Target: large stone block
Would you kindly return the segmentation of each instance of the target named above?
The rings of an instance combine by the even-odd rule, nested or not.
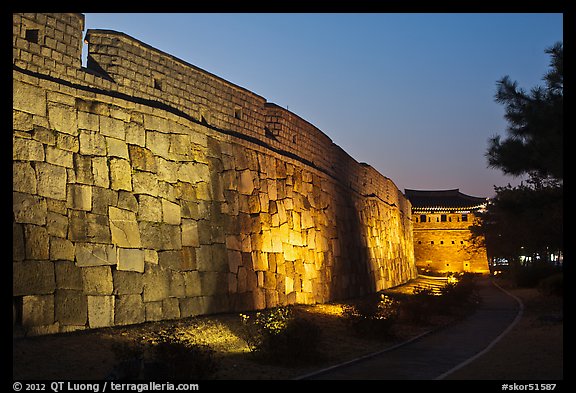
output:
[[[116,246],[108,244],[84,243],[76,243],[75,251],[76,253],[76,265],[80,267],[115,265],[117,263]]]
[[[86,324],[87,320],[87,297],[82,291],[62,289],[63,290],[57,290],[55,296],[55,320],[62,325],[72,325],[81,326]]]
[[[170,135],[163,133],[150,130],[146,130],[146,148],[150,150],[153,154],[161,157],[166,159],[170,159],[169,146],[170,148]]]
[[[198,229],[198,224],[196,220],[186,219],[182,219],[181,232],[182,230],[182,246],[189,246],[196,247],[200,246]]]
[[[144,303],[145,307],[145,317],[146,321],[159,321],[163,319],[163,314],[162,303],[163,302],[160,301],[156,302],[152,302]]]
[[[24,131],[30,131],[34,128],[33,121],[33,115],[29,113],[23,112],[17,110],[13,110],[13,130]]]
[[[140,272],[113,270],[114,290],[114,295],[137,294],[142,294],[143,290],[143,276]]]
[[[205,164],[196,162],[182,162],[184,163],[179,163],[177,171],[177,180],[194,184],[202,182],[210,183],[211,177],[209,166]]]
[[[36,165],[36,172],[38,181],[37,185],[38,195],[61,200],[66,200],[66,195],[67,175],[66,168],[59,166],[42,162],[38,162]]]
[[[173,203],[163,198],[162,198],[161,202],[162,206],[163,221],[168,224],[175,225],[180,225],[181,221],[181,212],[179,204]]]
[[[227,279],[228,275],[227,272],[199,272],[200,276],[201,289],[202,295],[207,296],[217,295],[226,293],[228,288],[228,284]]]
[[[13,108],[25,112],[44,117],[46,114],[46,91],[38,87],[14,79],[12,87],[13,99]]]
[[[117,190],[121,190],[132,191],[132,170],[129,161],[124,159],[116,158],[111,158],[109,162],[110,176],[111,185],[112,189]]]
[[[56,131],[56,145],[58,148],[76,153],[79,152],[80,143],[79,141],[79,137],[61,133]]]
[[[83,267],[81,273],[82,273],[84,293],[88,295],[111,295],[113,292],[113,281],[111,269],[109,266],[95,266],[93,267]]]
[[[106,156],[106,144],[105,137],[99,133],[95,132],[80,130],[79,137],[79,150],[80,154],[88,156]]]
[[[200,279],[200,275],[198,271],[187,271],[182,273],[184,278],[185,290],[185,297],[191,297],[200,296],[202,293],[201,283]]]
[[[50,260],[63,260],[74,261],[75,255],[75,247],[73,243],[69,240],[57,237],[50,237]]]
[[[132,161],[135,168],[145,171],[150,171],[157,172],[158,178],[161,181],[172,183],[176,183],[178,180],[178,173],[179,163],[174,161],[170,161],[160,157],[154,157],[150,151],[151,159],[145,159],[143,164],[141,160]],[[155,159],[155,165],[147,164],[153,159]],[[142,149],[148,152],[150,150]],[[140,167],[135,166],[138,164]]]
[[[32,194],[36,194],[36,174],[34,169],[29,162],[13,161],[13,170],[12,175],[13,191],[15,191]]]
[[[100,131],[102,135],[122,140],[125,140],[126,135],[125,122],[121,120],[109,117],[104,116],[100,116]]]
[[[192,148],[190,136],[185,134],[170,134],[170,140],[169,153],[171,153],[173,159],[180,161],[189,160],[193,160],[194,156]]]
[[[24,225],[25,253],[27,259],[40,260],[49,260],[49,236],[45,227],[33,225]]]
[[[34,326],[50,325],[54,323],[54,319],[55,315],[54,310],[54,295],[35,295],[31,296],[24,296],[22,299],[22,325],[27,328]]]
[[[171,225],[162,223],[146,222],[138,222],[140,231],[142,246],[143,248],[159,250],[178,250],[182,248],[181,235],[181,231],[179,226]]]
[[[180,310],[180,306],[179,299],[175,298],[167,298],[162,300],[163,319],[177,319],[183,317]]]
[[[264,271],[268,270],[269,265],[268,264],[268,254],[260,251],[252,251],[251,256],[252,268],[256,271]]]
[[[119,247],[128,248],[138,248],[142,247],[139,229],[135,213],[127,210],[125,210],[110,206],[109,209],[109,220],[113,244]]]
[[[229,298],[227,294],[220,294],[222,295],[210,296],[202,296],[203,310],[203,314],[211,314],[222,313],[226,312],[230,310],[230,305]]]
[[[138,170],[143,171],[156,173],[160,167],[157,167],[156,158],[151,150],[135,145],[131,144],[128,146],[129,156],[133,167]],[[167,161],[161,158],[158,158],[161,163],[162,161],[162,167],[165,168],[169,164],[174,165],[175,163],[171,161]],[[173,173],[169,176],[173,179],[175,179],[175,173]],[[171,170],[174,171],[175,167],[171,168]]]
[[[44,161],[45,157],[44,149],[44,145],[40,142],[30,139],[21,138],[14,136],[13,141],[12,152],[13,160],[30,161]]]
[[[67,203],[67,207],[71,209],[88,211],[92,210],[92,187],[88,185],[78,184],[69,184],[68,187]]]
[[[118,194],[118,200],[117,207],[123,209],[128,210],[133,212],[137,212],[138,210],[138,202],[136,198],[133,194],[133,193],[126,191],[119,191]]]
[[[94,131],[99,131],[100,124],[99,123],[99,116],[93,113],[84,112],[82,111],[77,111],[78,121],[78,125],[79,129]]]
[[[238,272],[238,268],[243,265],[242,255],[240,251],[230,250],[228,250],[227,255],[229,271],[233,273],[237,273]]]
[[[162,222],[162,206],[161,202],[159,198],[143,194],[138,195],[138,220],[143,221]]]
[[[169,287],[170,285],[169,278],[166,271],[157,268],[155,269],[147,269],[143,276],[143,300],[146,302],[155,301],[159,301],[169,297]]]
[[[13,222],[12,225],[13,229],[12,234],[13,252],[12,255],[13,261],[21,261],[25,259],[25,245],[24,236],[23,225]]]
[[[116,297],[114,319],[115,325],[124,325],[141,323],[145,321],[145,308],[141,295],[121,295]]]
[[[88,322],[90,328],[98,328],[112,326],[114,325],[115,296],[87,296]]]
[[[175,271],[170,271],[170,287],[169,291],[170,297],[183,298],[185,297],[185,280],[183,274],[179,272]]]
[[[135,194],[145,194],[153,196],[159,196],[159,185],[157,176],[153,173],[140,171],[135,171],[132,176],[133,190]]]
[[[186,318],[196,316],[202,314],[204,310],[202,297],[198,297],[188,298],[179,299],[180,310],[182,318]]]
[[[94,181],[92,166],[92,157],[90,156],[78,154],[74,154],[74,166],[75,182],[77,183],[91,185],[95,182]]]
[[[92,212],[99,215],[108,215],[108,206],[116,206],[118,202],[118,192],[107,188],[97,187],[92,187]]]
[[[136,145],[141,147],[145,147],[146,137],[146,132],[142,124],[133,121],[133,118],[131,122],[125,124],[126,138],[127,143]]]
[[[18,192],[13,192],[12,206],[15,222],[20,223],[24,223],[40,225],[46,224],[47,216],[47,207],[46,200],[37,196]]]
[[[117,258],[118,262],[117,265],[117,269],[121,271],[131,271],[143,273],[144,271],[144,251],[139,249],[135,249],[117,248]]]
[[[55,272],[56,288],[59,289],[66,289],[83,290],[83,281],[82,277],[81,268],[76,266],[73,262],[67,261],[54,261]]]
[[[195,270],[197,269],[196,254],[196,248],[184,246],[181,251],[181,258],[180,271],[184,271]]]
[[[57,213],[48,211],[46,221],[46,227],[49,235],[50,235],[62,238],[66,238],[68,230],[68,218],[64,215]]]
[[[125,159],[129,159],[128,147],[125,141],[118,139],[114,138],[110,138],[106,137],[107,152],[107,156],[112,157],[117,157]]]
[[[68,239],[75,242],[84,242],[88,241],[88,228],[87,213],[84,211],[71,210],[71,208],[68,212]]]
[[[93,185],[100,187],[107,188],[110,186],[109,171],[107,159],[106,157],[92,157],[92,165]]]
[[[158,258],[159,264],[162,268],[172,270],[180,270],[182,263],[182,259],[183,255],[181,250],[171,250],[167,251],[160,251],[158,254]]]
[[[46,146],[45,154],[46,162],[61,166],[68,168],[74,168],[73,157],[73,153],[69,151],[56,147],[50,146]]]
[[[77,113],[72,107],[55,104],[48,104],[48,118],[51,128],[60,132],[72,135],[77,135],[78,131]]]
[[[245,195],[251,195],[255,188],[254,181],[254,177],[251,170],[248,169],[241,172],[238,178],[238,192]]]

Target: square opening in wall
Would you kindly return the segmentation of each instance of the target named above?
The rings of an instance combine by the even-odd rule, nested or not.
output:
[[[38,44],[39,42],[39,30],[37,29],[27,29],[25,33],[25,39],[30,42]]]
[[[154,77],[153,82],[154,89],[161,91],[162,91],[162,85],[161,81],[157,78],[155,78]]]

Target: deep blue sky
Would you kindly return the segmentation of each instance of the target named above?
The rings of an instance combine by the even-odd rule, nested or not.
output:
[[[154,47],[206,70],[290,110],[320,129],[358,161],[368,163],[384,175],[392,179],[399,189],[440,189],[459,188],[462,193],[490,198],[494,193],[493,186],[516,185],[520,179],[503,176],[499,170],[487,168],[485,154],[490,136],[507,134],[503,106],[493,101],[497,80],[507,74],[526,90],[543,84],[542,77],[549,67],[549,57],[543,51],[563,38],[563,14],[543,13],[447,13],[372,14],[350,13],[241,14],[86,13],[86,28],[109,29],[123,32]]]

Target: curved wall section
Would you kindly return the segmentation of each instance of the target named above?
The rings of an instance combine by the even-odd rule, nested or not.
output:
[[[401,284],[416,276],[409,203],[393,183],[366,164],[359,164],[313,125],[251,92],[121,33],[104,30],[89,30],[86,35],[89,51],[87,69],[80,66],[81,43],[84,18],[81,14],[13,14],[13,298],[15,322],[32,335],[181,318],[210,313],[259,309],[287,304],[323,302],[351,297]]]

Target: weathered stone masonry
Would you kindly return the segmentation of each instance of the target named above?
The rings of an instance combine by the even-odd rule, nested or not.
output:
[[[81,67],[83,14],[13,14],[13,298],[16,322],[32,335],[179,318],[210,313],[258,309],[287,304],[324,302],[353,296],[398,285],[416,276],[409,203],[391,181],[366,164],[359,164],[310,123],[251,92],[119,32],[88,29],[88,67]]]

